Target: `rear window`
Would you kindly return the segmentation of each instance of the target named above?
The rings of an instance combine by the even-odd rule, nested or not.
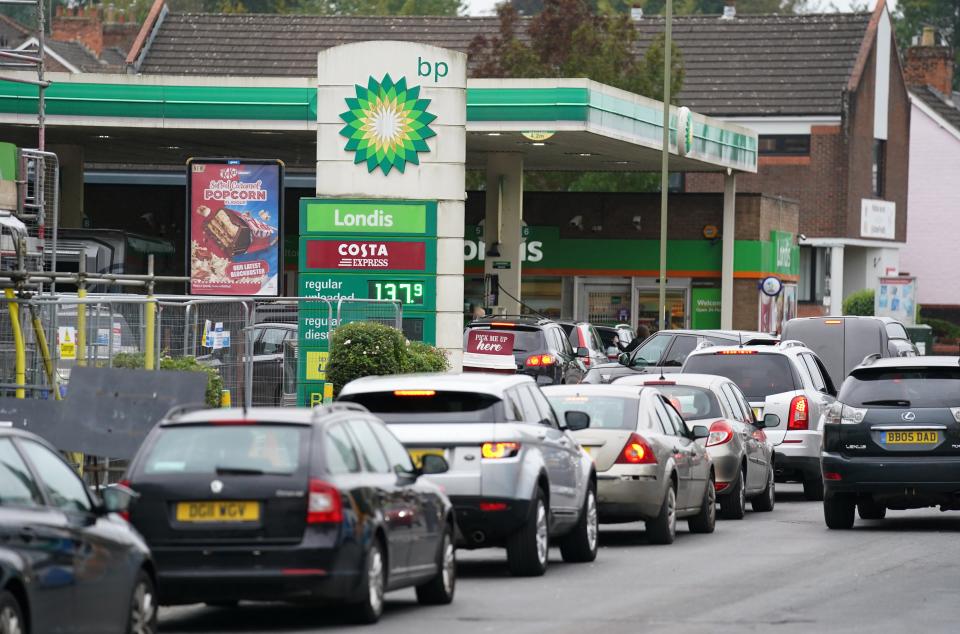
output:
[[[789,360],[784,356],[777,354],[701,354],[688,357],[682,371],[687,373],[708,374],[726,377],[738,385],[749,400],[762,400],[770,395],[797,390]]]
[[[940,408],[960,406],[960,367],[937,367],[933,368],[891,369],[862,370],[851,375],[842,385],[838,398],[842,403],[856,407],[873,407],[882,406],[922,408]]]
[[[674,385],[655,386],[674,406],[685,420],[696,420],[708,418],[722,418],[723,416],[717,397],[711,390],[698,387]]]
[[[469,423],[494,422],[498,415],[497,407],[501,400],[489,394],[453,391],[415,390],[407,390],[408,394],[403,394],[403,389],[398,391],[376,392],[342,395],[339,400],[361,404],[387,422],[396,423],[402,422],[415,423]]]
[[[590,417],[590,429],[611,429],[636,430],[638,417],[638,405],[639,399],[622,397],[571,395],[567,396],[548,395],[549,400],[560,420],[564,420],[565,412],[570,411],[586,412]]]
[[[305,445],[306,428],[277,425],[194,425],[165,427],[146,455],[143,470],[145,474],[213,474],[222,473],[281,474],[288,475],[297,472],[301,459],[301,447]]]
[[[505,329],[474,328],[466,330],[464,338],[464,348],[467,349],[468,336],[469,332],[476,330],[483,332],[498,333],[509,333],[513,335],[513,352],[534,352],[546,349],[546,346],[543,334],[541,330]]]

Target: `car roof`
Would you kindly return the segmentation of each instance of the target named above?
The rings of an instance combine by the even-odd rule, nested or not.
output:
[[[527,326],[544,326],[555,322],[548,318],[529,315],[491,315],[472,320],[466,327],[470,327],[487,325],[488,326],[494,323],[510,323]]]
[[[759,331],[706,329],[669,329],[667,330],[662,330],[652,333],[653,335],[662,334],[680,334],[702,336],[708,336],[728,338],[732,340],[738,340],[741,336],[746,338],[755,339],[777,339],[777,336],[769,333]]]
[[[630,386],[621,386],[601,384],[572,384],[568,385],[554,385],[542,387],[542,390],[547,397],[554,395],[562,395],[607,396],[613,396],[617,397],[635,399],[639,398],[643,390]]]
[[[697,374],[671,373],[662,377],[654,375],[628,375],[615,379],[612,385],[624,385],[647,386],[656,388],[658,384],[673,384],[684,386],[711,388],[717,385],[732,382],[728,378],[716,375],[704,374]]]
[[[895,357],[877,358],[865,363],[860,364],[851,371],[854,372],[858,370],[879,368],[884,369],[913,369],[917,368],[960,367],[960,357],[956,356],[916,356],[914,357]]]
[[[298,326],[296,323],[286,322],[257,322],[251,327],[256,328],[266,328],[266,327],[287,329],[290,330],[294,330],[298,328]]]
[[[741,350],[765,354],[788,354],[794,352],[807,352],[817,354],[801,342],[793,340],[780,342],[776,345],[711,345],[698,348],[691,352],[689,356],[720,353],[724,351]]]
[[[341,395],[401,390],[421,390],[430,389],[434,390],[489,394],[499,396],[507,389],[519,384],[534,384],[533,380],[530,376],[515,374],[501,374],[468,372],[447,374],[435,373],[371,376],[353,380],[341,389]]]
[[[203,423],[214,423],[220,421],[242,420],[266,423],[276,423],[302,425],[311,425],[324,422],[331,415],[350,411],[362,413],[368,413],[365,407],[350,403],[334,403],[313,408],[299,407],[208,408],[199,408],[179,413],[172,412],[163,418],[160,424],[165,427]]]

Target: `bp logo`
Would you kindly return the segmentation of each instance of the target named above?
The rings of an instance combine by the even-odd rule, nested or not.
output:
[[[378,168],[386,175],[394,168],[403,173],[407,163],[419,164],[418,152],[430,152],[426,140],[436,134],[428,125],[437,118],[426,110],[432,100],[419,98],[420,86],[408,87],[404,77],[395,83],[387,73],[381,82],[370,76],[366,88],[356,84],[356,97],[345,98],[349,110],[339,116],[347,124],[339,133],[348,139],[345,149],[355,153],[354,160],[356,164],[365,163],[369,173]]]

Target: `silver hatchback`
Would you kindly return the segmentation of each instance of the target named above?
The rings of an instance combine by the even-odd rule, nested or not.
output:
[[[695,439],[708,437],[708,428],[699,425],[689,430],[673,406],[655,389],[580,384],[568,386],[549,386],[543,389],[557,413],[586,412],[591,416],[590,428],[574,434],[578,442],[590,453],[596,465],[600,520],[609,523],[645,521],[648,540],[654,543],[667,544],[674,542],[677,518],[686,518],[691,532],[709,533],[714,531],[716,505],[713,464],[706,450]]]

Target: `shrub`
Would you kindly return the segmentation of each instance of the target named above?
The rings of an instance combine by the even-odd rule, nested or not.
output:
[[[960,339],[960,327],[947,320],[936,318],[921,317],[919,322],[931,326],[933,336],[937,339],[946,340],[955,340]]]
[[[843,315],[866,316],[874,316],[874,310],[875,291],[870,289],[864,289],[847,296],[843,303]]]
[[[339,393],[340,388],[355,379],[367,376],[395,374],[403,372],[407,364],[406,341],[400,330],[381,324],[372,322],[353,322],[337,327],[332,334],[330,345],[331,350],[326,368],[326,379],[333,384],[335,394]]]
[[[205,403],[211,407],[218,407],[220,403],[221,393],[224,384],[222,378],[217,370],[200,364],[194,357],[187,357],[173,358],[165,355],[160,358],[160,370],[169,371],[182,371],[205,372],[207,376],[207,384],[205,392]],[[112,367],[119,368],[142,369],[144,365],[144,355],[140,353],[119,353],[113,357]]]
[[[449,370],[449,363],[447,358],[443,351],[435,347],[423,342],[410,342],[406,349],[406,357],[404,369],[404,373],[435,372],[443,372]]]

